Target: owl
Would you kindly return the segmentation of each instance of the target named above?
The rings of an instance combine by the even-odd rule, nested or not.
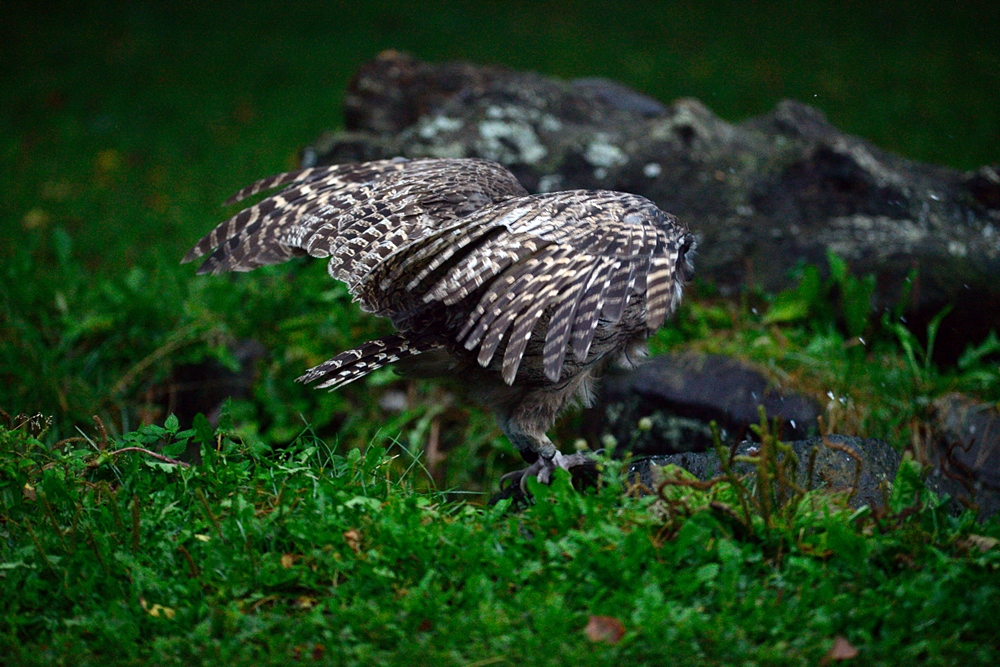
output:
[[[298,380],[333,390],[391,363],[417,376],[449,375],[475,400],[494,412],[499,427],[530,465],[507,479],[522,484],[530,475],[547,484],[554,470],[579,464],[578,455],[564,456],[546,435],[560,412],[576,399],[589,397],[592,380],[611,362],[636,358],[646,338],[660,327],[680,302],[683,286],[691,277],[695,240],[686,227],[645,198],[623,192],[578,190],[530,195],[510,171],[498,163],[481,159],[397,159],[311,168],[263,179],[234,194],[227,205],[269,189],[281,189],[218,225],[183,258],[183,263],[207,256],[197,273],[240,272],[306,255],[329,260],[329,275],[345,284],[362,310],[390,319],[398,333],[364,343],[309,370]]]

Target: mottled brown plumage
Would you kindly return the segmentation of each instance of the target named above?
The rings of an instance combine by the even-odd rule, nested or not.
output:
[[[185,256],[184,263],[208,255],[197,273],[244,271],[299,255],[328,258],[330,275],[346,283],[362,309],[391,319],[399,332],[341,353],[299,378],[333,390],[385,365],[400,361],[414,374],[452,375],[496,413],[499,425],[529,461],[541,456],[533,471],[546,480],[551,469],[566,462],[546,436],[557,414],[577,395],[586,392],[589,377],[603,365],[635,350],[649,334],[659,328],[680,300],[682,284],[690,277],[693,237],[674,219],[640,196],[608,191],[574,191],[529,195],[510,172],[497,163],[476,159],[399,159],[308,169],[264,179],[238,192],[227,204],[278,186],[287,187],[221,223]]]

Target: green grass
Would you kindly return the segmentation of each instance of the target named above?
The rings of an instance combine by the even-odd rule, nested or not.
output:
[[[6,413],[50,416],[48,428],[0,426],[0,650],[14,664],[242,663],[468,664],[541,663],[817,664],[838,635],[847,638],[870,664],[994,664],[998,549],[980,552],[970,534],[999,537],[1000,524],[945,517],[925,495],[922,508],[883,516],[791,507],[778,525],[743,529],[708,509],[696,490],[683,494],[681,516],[622,493],[613,462],[601,491],[575,494],[560,480],[522,515],[483,508],[486,496],[519,461],[488,415],[462,402],[445,383],[409,383],[386,372],[329,395],[293,383],[302,370],[359,341],[388,332],[387,324],[361,315],[319,262],[295,262],[234,277],[196,277],[178,258],[225,214],[218,202],[257,177],[296,166],[298,148],[337,124],[343,89],[358,65],[388,47],[436,60],[463,58],[566,77],[609,76],[665,101],[695,95],[729,121],[764,112],[785,96],[816,104],[839,126],[910,157],[965,169],[996,162],[1000,135],[1000,48],[993,32],[1000,5],[885,3],[641,3],[630,9],[603,3],[519,3],[169,4],[50,3],[44,10],[13,1],[0,22],[0,406]],[[831,280],[801,266],[798,287],[776,296],[748,290],[736,299],[721,299],[707,283],[694,285],[674,322],[651,341],[653,352],[687,349],[737,356],[822,403],[828,429],[882,438],[902,449],[926,426],[929,401],[950,390],[1000,402],[996,338],[973,342],[957,367],[940,367],[898,316],[868,310],[869,278],[853,275],[831,257]],[[232,402],[219,434],[169,418],[169,397],[179,367],[212,359],[233,367],[232,344],[254,338],[267,350],[247,399]],[[189,446],[206,454],[203,466],[180,469],[120,448],[144,446],[173,456]],[[590,643],[582,632],[591,615],[613,616],[627,632],[617,644]],[[579,417],[571,413],[554,429],[564,446],[578,437]],[[405,392],[407,409],[387,412],[378,400],[386,390]],[[444,457],[429,477],[424,449],[434,438]]]
[[[0,640],[4,654],[16,664],[284,664],[294,658],[338,664],[663,664],[816,665],[839,635],[860,649],[863,664],[993,664],[1000,655],[993,614],[1000,589],[1000,549],[980,550],[973,542],[1000,537],[1000,524],[977,528],[970,517],[948,518],[925,491],[922,509],[900,494],[897,513],[876,518],[831,504],[803,505],[769,530],[760,520],[752,537],[735,539],[731,525],[709,511],[694,511],[683,521],[664,519],[649,497],[625,496],[613,462],[599,491],[578,494],[561,475],[550,488],[534,486],[538,502],[521,514],[448,501],[441,494],[417,491],[395,465],[406,452],[375,447],[342,453],[307,435],[282,452],[242,445],[225,429],[217,434],[204,426],[178,433],[175,419],[165,427],[146,427],[120,441],[75,443],[55,452],[21,431],[0,430],[0,496],[5,507],[0,575],[3,589]],[[204,464],[183,469],[116,448],[160,445],[182,449],[188,439],[200,441]],[[591,615],[612,616],[624,626],[625,636],[617,643],[591,642],[583,632]]]

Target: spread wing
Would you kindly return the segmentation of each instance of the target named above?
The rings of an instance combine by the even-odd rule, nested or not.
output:
[[[218,225],[185,256],[184,263],[209,255],[197,273],[244,271],[304,254],[330,259],[330,274],[346,283],[363,308],[391,317],[406,329],[414,327],[419,314],[439,303],[463,320],[448,335],[471,351],[478,349],[478,362],[486,367],[506,340],[501,371],[505,381],[512,384],[536,324],[548,313],[543,352],[544,372],[553,382],[559,379],[569,349],[578,361],[585,361],[598,327],[618,323],[631,298],[643,299],[646,327],[655,331],[678,302],[693,237],[673,219],[643,197],[615,192],[575,191],[529,196],[513,175],[496,162],[474,159],[398,159],[309,169],[264,179],[240,191],[226,203],[234,203],[270,188],[286,187]]]
[[[512,174],[494,161],[467,159],[430,159],[412,160],[400,159],[312,168],[266,178],[241,190],[225,203],[232,204],[260,192],[283,185],[288,187],[227,219],[197,243],[181,263],[209,255],[197,273],[220,273],[228,271],[248,271],[263,265],[279,263],[299,254],[330,258],[330,273],[353,288],[383,259],[398,248],[461,217],[496,202],[527,194]]]
[[[468,351],[479,347],[478,362],[488,366],[504,338],[507,342],[501,370],[505,381],[512,385],[533,329],[547,309],[551,314],[543,348],[544,371],[552,382],[559,378],[569,345],[576,360],[585,361],[598,325],[618,323],[631,296],[645,299],[645,323],[651,331],[659,328],[678,300],[692,238],[682,226],[643,197],[617,192],[572,191],[522,197],[486,207],[454,224],[427,235],[389,255],[356,291],[361,301],[376,304],[403,286],[413,299],[452,305],[485,288],[457,336]]]

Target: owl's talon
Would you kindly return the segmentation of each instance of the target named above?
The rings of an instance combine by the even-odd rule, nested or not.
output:
[[[557,451],[553,457],[549,458],[540,457],[527,468],[506,474],[500,478],[500,487],[502,491],[509,486],[518,485],[521,492],[525,497],[530,497],[530,493],[527,488],[527,479],[534,476],[539,483],[547,485],[551,483],[553,473],[558,468],[566,470],[572,474],[572,468],[593,463],[593,459],[585,454],[579,453],[567,456]]]

